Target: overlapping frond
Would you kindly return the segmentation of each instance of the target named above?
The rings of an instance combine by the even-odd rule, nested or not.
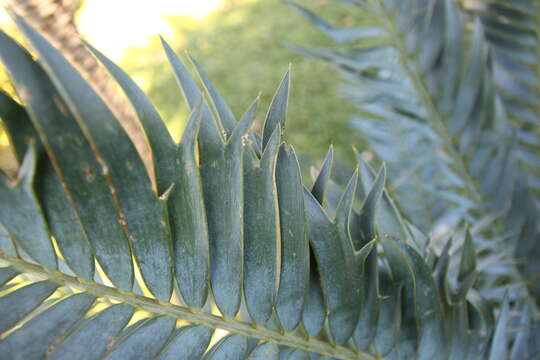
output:
[[[298,49],[308,55],[323,59],[338,68],[347,82],[344,95],[360,107],[363,115],[354,118],[351,124],[359,129],[378,156],[388,164],[392,188],[407,217],[422,230],[438,236],[442,232],[451,233],[460,222],[478,223],[492,218],[489,230],[474,236],[485,264],[491,263],[495,267],[486,271],[490,289],[499,280],[505,278],[515,284],[522,282],[514,266],[516,262],[525,264],[523,270],[531,292],[538,293],[537,268],[521,249],[533,252],[538,250],[538,229],[531,225],[527,234],[522,231],[523,224],[537,216],[534,180],[523,159],[523,148],[517,146],[522,132],[508,117],[504,99],[494,81],[493,61],[482,23],[478,20],[473,21],[471,32],[466,29],[462,12],[453,0],[412,1],[373,1],[353,2],[360,11],[371,11],[374,16],[370,29],[377,28],[381,31],[362,32],[357,28],[337,28],[295,3],[290,5],[338,42],[358,41],[344,50]],[[498,298],[502,300],[503,291],[499,291]],[[499,221],[493,221],[493,216],[499,216]]]
[[[539,38],[538,30],[540,23],[538,2],[532,0],[512,1],[505,1],[492,0],[488,1],[465,1],[463,5],[473,16],[478,16],[484,25],[487,40],[491,47],[494,61],[493,72],[494,79],[510,119],[517,128],[517,139],[520,146],[520,158],[533,173],[530,177],[530,186],[538,192],[539,188],[538,171],[539,166],[536,152],[540,143],[538,136],[538,127],[540,123],[538,104],[540,99],[540,93],[538,87],[539,70],[538,65],[539,54],[538,50]]]
[[[524,259],[522,266],[526,276],[537,279],[539,268],[531,264],[538,253],[538,241],[540,237],[530,226],[537,214],[532,207],[539,208],[540,174],[540,163],[538,155],[540,148],[540,134],[538,130],[540,123],[540,93],[538,85],[540,77],[538,64],[540,59],[540,39],[539,35],[540,23],[540,8],[538,2],[532,0],[512,1],[495,1],[481,1],[465,2],[464,7],[474,16],[478,16],[485,27],[486,39],[492,49],[493,59],[493,77],[510,122],[514,125],[516,136],[515,145],[516,153],[527,175],[516,180],[522,184],[516,186],[516,200],[510,211],[512,215],[511,226],[528,228],[521,235],[524,250],[518,248],[516,253],[518,257]],[[533,194],[532,200],[527,199],[528,195],[523,189],[525,183]],[[532,286],[537,295],[540,288],[537,280]],[[531,255],[524,255],[531,250]]]
[[[285,124],[290,76],[287,72],[270,106],[260,139],[249,131],[256,111],[256,101],[238,121],[200,66],[194,63],[204,87],[204,93],[171,48],[164,42],[165,49],[191,113],[181,142],[176,145],[146,96],[125,73],[96,50],[91,50],[117,81],[138,114],[153,152],[157,183],[156,192],[133,145],[106,106],[61,54],[19,17],[14,16],[38,56],[39,63],[4,33],[0,33],[0,54],[23,104],[1,93],[1,116],[21,164],[16,178],[0,178],[0,353],[15,359],[51,358],[224,359],[307,359],[440,358],[440,354],[477,359],[496,355],[502,340],[492,344],[492,338],[506,336],[507,312],[495,326],[491,308],[472,287],[478,271],[475,248],[466,231],[456,242],[461,250],[436,256],[426,238],[404,219],[385,187],[386,171],[383,167],[376,173],[361,160],[343,192],[333,185],[327,172],[322,170],[311,192],[302,185],[299,167],[293,148],[279,140]],[[525,326],[514,343],[516,358],[531,335]],[[458,274],[448,271],[452,261],[460,262]],[[338,194],[336,201],[324,198],[330,191]]]

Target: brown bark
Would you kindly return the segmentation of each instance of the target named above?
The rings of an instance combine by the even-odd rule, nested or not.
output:
[[[95,58],[85,46],[76,27],[74,20],[74,9],[70,8],[66,0],[7,0],[8,6],[37,30],[55,47],[60,51],[69,62],[73,65],[100,96],[118,120],[134,144],[143,161],[154,188],[155,184],[154,167],[151,149],[147,141],[139,120],[133,108],[110,75]]]

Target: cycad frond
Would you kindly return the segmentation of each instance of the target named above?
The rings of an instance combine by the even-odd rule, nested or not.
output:
[[[347,359],[410,358],[432,359],[442,354],[467,354],[469,358],[483,358],[492,352],[489,340],[496,334],[491,307],[472,288],[476,271],[474,246],[468,239],[456,258],[462,259],[459,274],[454,282],[448,271],[448,252],[439,257],[429,248],[429,243],[404,221],[385,187],[385,167],[376,174],[361,162],[332,211],[326,210],[324,194],[331,184],[324,171],[313,194],[302,185],[298,162],[291,145],[279,143],[288,101],[289,73],[284,77],[268,113],[259,150],[249,129],[255,113],[255,103],[237,123],[223,99],[199,67],[205,90],[204,94],[168,45],[164,47],[192,112],[180,145],[174,143],[150,102],[125,73],[96,51],[96,55],[118,82],[141,119],[156,164],[157,192],[152,186],[136,150],[102,101],[63,57],[20,17],[15,18],[39,57],[40,64],[8,36],[0,32],[0,57],[8,70],[24,106],[2,94],[2,117],[18,156],[23,159],[17,179],[3,177],[0,186],[0,330],[0,353],[15,359],[53,358],[222,359],[303,359],[313,356]]]
[[[521,260],[523,270],[528,278],[532,278],[539,270],[533,263],[538,250],[534,250],[530,255],[525,255],[538,244],[539,235],[531,227],[532,218],[537,216],[532,206],[540,207],[538,195],[540,191],[540,162],[538,156],[540,149],[540,134],[538,130],[540,123],[540,92],[538,86],[540,75],[539,61],[540,57],[540,8],[538,2],[533,0],[513,1],[483,1],[465,2],[465,8],[480,18],[486,30],[486,39],[492,48],[493,60],[493,78],[510,120],[516,129],[515,152],[527,174],[526,178],[518,178],[515,190],[517,200],[513,201],[513,206],[509,212],[512,218],[510,227],[518,228],[523,227],[528,229],[520,233],[522,246],[518,247],[516,253]],[[530,286],[536,294],[540,294],[540,285],[537,281]],[[528,199],[524,184],[532,190],[534,202]]]
[[[479,20],[474,21],[471,32],[465,29],[462,13],[453,0],[412,1],[374,1],[354,2],[360,11],[371,11],[374,16],[368,32],[358,29],[336,28],[309,11],[295,4],[290,5],[338,42],[359,40],[346,50],[298,49],[308,55],[323,59],[338,68],[347,82],[344,95],[358,105],[364,115],[352,119],[352,125],[360,129],[376,154],[389,165],[389,178],[396,184],[393,190],[409,219],[424,231],[438,235],[441,227],[450,233],[461,220],[473,223],[497,214],[505,225],[491,228],[476,239],[478,248],[484,248],[482,237],[492,238],[491,247],[503,231],[518,232],[529,216],[536,217],[534,180],[522,159],[522,148],[517,146],[520,130],[507,117],[505,107],[493,80],[492,55],[485,39],[484,28]],[[494,253],[498,258],[503,253],[506,265],[484,272],[489,277],[512,279],[514,283],[522,283],[513,263],[517,262],[512,249],[537,248],[538,231],[531,228],[528,236],[510,236],[492,251],[480,252],[487,262],[494,262]],[[536,292],[535,269],[526,269],[531,291]],[[425,194],[420,199],[412,200],[418,194]],[[370,45],[364,45],[367,37]],[[519,258],[518,262],[530,260]]]

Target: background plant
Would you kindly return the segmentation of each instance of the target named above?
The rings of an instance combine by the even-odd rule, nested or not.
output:
[[[355,43],[346,49],[296,49],[305,54],[326,60],[340,71],[345,80],[344,95],[363,111],[350,122],[368,142],[379,158],[388,163],[391,192],[399,199],[405,214],[422,230],[441,240],[460,230],[460,223],[471,223],[482,269],[480,283],[484,295],[500,303],[505,289],[511,288],[516,303],[538,302],[539,271],[536,259],[539,249],[537,193],[538,135],[537,88],[538,10],[535,2],[470,1],[465,3],[468,13],[464,13],[455,1],[351,1],[351,9],[374,14],[372,27],[342,28],[334,26],[303,7],[290,3],[292,7],[305,16],[327,35],[340,43],[369,38],[369,43]]]

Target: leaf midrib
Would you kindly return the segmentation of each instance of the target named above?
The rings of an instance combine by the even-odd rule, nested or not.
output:
[[[297,335],[281,332],[236,320],[227,319],[205,312],[198,312],[185,307],[163,302],[147,297],[132,293],[128,293],[115,288],[89,281],[57,271],[52,271],[38,265],[22,260],[10,257],[0,250],[0,260],[22,273],[34,275],[47,280],[83,291],[99,297],[118,301],[158,315],[170,316],[180,320],[184,320],[195,324],[202,325],[216,329],[222,329],[232,333],[275,343],[279,345],[300,349],[343,360],[375,360],[376,357],[368,353],[352,350],[352,349],[311,338],[304,338]]]
[[[480,211],[485,212],[485,203],[477,185],[470,175],[466,166],[466,162],[455,148],[453,141],[449,134],[450,132],[447,127],[443,116],[438,112],[437,107],[432,100],[431,96],[424,83],[420,75],[414,70],[413,61],[408,55],[405,46],[391,17],[382,6],[379,0],[371,1],[373,11],[377,14],[381,25],[385,30],[392,44],[400,53],[399,60],[409,78],[410,78],[414,87],[420,95],[421,101],[428,113],[431,121],[432,128],[442,141],[444,145],[444,149],[456,166],[456,170],[466,185],[465,189],[467,193],[474,201]]]

